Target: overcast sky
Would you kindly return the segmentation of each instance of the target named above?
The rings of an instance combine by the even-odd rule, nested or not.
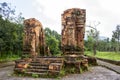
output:
[[[64,10],[71,8],[77,8],[86,9],[86,21],[87,19],[86,25],[90,25],[94,26],[95,25],[99,22],[101,23],[97,26],[97,28],[100,32],[100,36],[110,37],[111,39],[112,31],[116,29],[116,25],[119,24],[120,24],[120,1],[118,0],[0,0],[0,3],[5,2],[11,3],[12,6],[16,6],[16,14],[22,12],[24,17],[27,18],[31,18],[33,17],[39,20],[42,24],[44,28],[47,27],[52,28],[50,29],[55,30],[60,33],[61,33],[61,14],[62,14]]]

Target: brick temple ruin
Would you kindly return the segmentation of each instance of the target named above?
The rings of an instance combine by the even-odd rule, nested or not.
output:
[[[34,74],[41,75],[54,74],[52,73],[57,74],[58,74],[62,68],[63,64],[63,58],[61,57],[48,56],[45,54],[48,54],[48,51],[46,47],[45,40],[45,36],[44,31],[42,25],[39,21],[34,18],[31,18],[24,21],[24,31],[23,48],[23,55],[21,59],[20,60],[16,60],[15,63],[15,67],[14,71],[17,72],[26,74],[30,75]]]
[[[71,9],[65,10],[63,14],[62,15],[62,39],[61,44],[62,50],[65,60],[66,67],[71,68],[73,68],[69,66],[73,66],[76,70],[78,73],[79,71],[82,65],[83,67],[84,65],[84,69],[85,67],[87,71],[88,67],[88,61],[86,57],[84,55],[84,39],[85,29],[86,15],[86,11],[85,9],[73,8]]]
[[[84,56],[84,39],[85,29],[86,15],[86,11],[85,9],[73,8],[71,9],[65,10],[63,14],[61,15],[62,17],[62,31],[61,35],[62,35],[61,43],[61,47],[63,54],[61,57],[51,56],[45,55],[48,54],[49,54],[47,48],[46,49],[45,36],[44,31],[42,25],[39,21],[34,18],[31,18],[24,21],[24,31],[23,48],[23,56],[20,60],[16,60],[15,63],[15,67],[14,71],[26,74],[36,74],[40,75],[51,74],[59,74],[62,68],[67,69],[69,69],[65,71],[69,72],[71,69],[75,69],[75,72],[80,73],[80,69],[83,68],[86,70],[88,69],[88,62],[92,61],[91,62],[91,63],[95,61],[95,59],[91,59],[87,57]]]
[[[62,15],[62,43],[61,41],[62,45],[61,43],[62,49],[64,54],[68,54],[72,53],[76,54],[74,53],[83,54],[84,54],[84,38],[85,30],[86,14],[86,10],[84,9],[72,8],[74,9],[69,9],[65,11],[64,12]]]
[[[24,27],[25,25],[24,29],[24,33],[23,48],[23,55],[25,55],[34,56],[34,57],[38,55],[39,53],[39,55],[43,55],[45,52],[45,38],[44,31],[42,25],[39,21],[34,18],[30,18],[32,19],[28,19],[24,21]]]

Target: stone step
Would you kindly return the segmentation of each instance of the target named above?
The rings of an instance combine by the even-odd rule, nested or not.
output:
[[[57,59],[55,58],[59,59],[57,58],[62,58],[64,57],[52,56],[39,56],[36,58],[46,58],[47,59],[52,58]]]
[[[39,73],[37,74],[41,73],[39,74],[45,74],[49,72],[59,73],[61,71],[57,70],[50,70],[46,69],[48,70],[42,69],[31,69],[27,68],[29,69],[18,68],[13,69],[16,71],[21,71],[21,73],[23,69],[25,72],[23,73]]]
[[[21,60],[15,60],[15,63],[24,62],[26,61],[19,59]]]
[[[55,70],[48,70],[49,74],[51,72],[58,73],[61,71]]]
[[[43,63],[45,64],[37,63],[31,63],[28,65],[33,66],[49,66],[49,64]]]
[[[51,72],[58,73],[61,71],[57,70],[50,70],[38,69],[26,69],[26,72],[30,72],[37,73],[47,73]]]
[[[59,74],[61,69],[64,62],[64,59],[61,57],[38,57],[36,58],[32,58],[30,62],[29,62],[27,67],[25,68],[15,68],[16,71],[23,72],[27,74],[34,74],[43,75],[52,73],[52,74],[56,73],[54,74]],[[21,62],[25,62],[27,61],[18,60]]]
[[[46,62],[38,63],[32,62],[28,64],[31,66],[44,66],[48,67],[51,63],[62,64],[64,63],[62,62],[63,63],[59,62]]]
[[[37,62],[34,61],[29,64],[37,64],[46,65],[47,62],[44,61],[40,62],[35,61]]]
[[[60,74],[59,73],[59,71],[54,71],[42,72],[32,72],[28,71],[30,72],[25,72],[25,74],[32,75],[32,74],[41,75],[46,75],[50,73]]]
[[[25,72],[25,74],[29,74],[30,75],[34,74],[39,75],[46,75],[48,73],[44,73],[36,72]]]
[[[47,60],[52,61],[50,60],[55,61],[53,60],[58,61],[60,61],[58,60],[63,61],[63,58],[59,57],[61,58],[57,57],[59,58],[55,57],[57,58],[51,58],[47,57],[49,58],[45,57],[46,58],[42,57],[38,57],[34,60],[37,61],[35,60],[39,61],[38,60],[42,61],[46,60],[45,61]]]
[[[14,68],[15,71],[23,70],[23,68]]]
[[[47,73],[49,71],[45,69],[26,69],[26,72],[34,72],[43,73]]]
[[[35,69],[48,69],[48,66],[30,66],[27,68],[32,69],[34,68]]]
[[[35,61],[30,62],[33,63],[52,63],[50,62],[55,63],[63,63],[63,61],[61,60],[37,60]]]

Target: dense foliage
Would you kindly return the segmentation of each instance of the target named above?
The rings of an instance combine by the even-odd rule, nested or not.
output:
[[[19,16],[15,17],[15,10],[11,8],[9,4],[5,2],[4,3],[0,3],[0,58],[12,57],[16,55],[18,56],[21,55],[22,47],[23,31],[23,25],[21,24],[24,18],[21,16],[21,13]]]
[[[16,54],[20,52],[21,52],[22,48],[22,40],[23,26],[21,24],[17,24],[9,21],[10,20],[5,20],[1,18],[3,17],[0,17],[0,55],[2,56],[10,54]]]
[[[59,34],[55,31],[48,28],[45,28],[45,30],[46,42],[47,46],[49,46],[51,54],[55,55],[60,53],[60,43],[61,35]]]
[[[112,51],[116,52],[120,52],[120,25],[118,25],[117,24],[116,29],[117,30],[113,31],[112,38],[110,39],[106,37],[107,38],[101,39],[100,35],[99,37],[98,35],[97,43],[96,47],[98,51],[110,51],[108,52]],[[85,50],[88,51],[93,51],[93,47],[95,42],[94,40],[95,38],[93,36],[94,32],[91,30],[87,32],[88,34],[87,40],[85,40]]]

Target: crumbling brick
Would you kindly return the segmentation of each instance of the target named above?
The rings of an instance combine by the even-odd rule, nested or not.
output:
[[[24,33],[23,48],[23,53],[25,54],[29,54],[31,56],[37,56],[39,53],[42,54],[44,53],[45,39],[44,31],[42,25],[39,21],[34,18],[31,18],[24,21]]]
[[[72,51],[70,52],[74,51],[77,51],[82,53],[83,55],[84,47],[84,42],[83,38],[84,40],[85,27],[86,17],[86,13],[85,9],[73,8],[71,9],[69,9],[65,11],[64,12],[62,15],[62,40],[61,44],[63,52],[64,53],[68,52],[66,51]]]

